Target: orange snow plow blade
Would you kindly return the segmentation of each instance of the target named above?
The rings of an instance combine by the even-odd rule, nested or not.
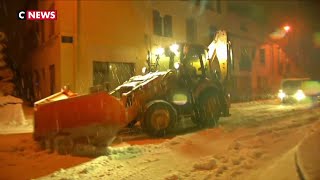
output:
[[[97,93],[79,96],[67,90],[65,90],[41,100],[35,103],[34,124],[34,137],[36,140],[53,139],[57,136],[66,136],[71,139],[74,140],[84,137],[85,139],[89,139],[90,143],[94,145],[109,145],[120,129],[126,125],[126,116],[125,109],[121,101],[105,92],[101,92]]]

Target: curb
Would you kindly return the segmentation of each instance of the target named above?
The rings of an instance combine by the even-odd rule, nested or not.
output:
[[[319,154],[320,150],[320,129],[313,132],[302,140],[302,142],[298,145],[297,150],[295,154],[295,161],[298,175],[301,180],[313,180],[320,179],[320,158]]]

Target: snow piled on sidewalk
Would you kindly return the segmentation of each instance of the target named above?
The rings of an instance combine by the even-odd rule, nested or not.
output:
[[[25,116],[22,103],[24,102],[20,99],[12,96],[0,96],[0,126],[1,130],[0,134],[14,133],[21,132],[30,132],[31,128],[31,121],[28,121]]]

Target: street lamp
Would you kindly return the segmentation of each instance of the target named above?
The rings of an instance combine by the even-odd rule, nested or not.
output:
[[[287,32],[290,30],[290,26],[287,25],[282,28]]]

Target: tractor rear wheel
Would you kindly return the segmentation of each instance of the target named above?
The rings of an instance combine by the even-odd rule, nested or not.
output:
[[[160,101],[153,104],[146,110],[145,117],[141,124],[143,129],[148,135],[153,136],[161,137],[166,135],[175,125],[177,116],[174,108],[168,103],[164,101]]]
[[[200,115],[199,124],[203,127],[214,127],[218,125],[218,121],[220,117],[221,113],[220,109],[218,96],[213,93],[207,93],[209,92],[202,94],[199,99],[199,107]]]

